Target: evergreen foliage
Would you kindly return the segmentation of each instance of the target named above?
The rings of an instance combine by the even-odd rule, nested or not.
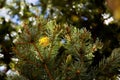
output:
[[[5,65],[4,71],[0,71],[0,80],[58,80],[114,80],[118,79],[120,73],[119,69],[120,49],[120,27],[119,23],[120,17],[119,12],[120,14],[120,1],[118,0],[78,0],[39,0],[35,3],[30,3],[31,0],[0,0],[0,12],[3,15],[0,14],[0,67]],[[109,23],[105,23],[110,19],[114,20]],[[14,22],[13,18],[17,17],[18,15],[18,19]],[[9,70],[14,71],[8,75]],[[14,60],[18,58],[18,61]],[[109,8],[108,10],[107,5]]]
[[[27,79],[34,80],[34,79],[39,80],[76,80],[83,79],[87,78],[88,74],[86,72],[89,67],[92,63],[92,60],[94,56],[93,53],[99,49],[101,49],[103,45],[102,44],[98,39],[94,42],[92,38],[91,39],[91,34],[90,32],[86,30],[86,28],[79,29],[72,26],[68,26],[67,24],[56,24],[56,22],[54,21],[50,21],[46,22],[39,18],[36,18],[36,25],[32,25],[31,22],[27,22],[23,23],[23,27],[24,29],[22,33],[20,34],[18,39],[15,43],[15,47],[12,48],[19,59],[18,63],[16,65],[16,70],[18,70],[22,76],[26,77]]]

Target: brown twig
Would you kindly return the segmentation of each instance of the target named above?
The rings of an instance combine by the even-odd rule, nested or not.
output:
[[[48,74],[48,75],[50,79],[50,80],[54,80],[46,64],[44,64],[45,69]]]
[[[29,60],[26,58],[24,57],[26,56],[21,55],[15,47],[13,47],[13,50],[16,54],[17,55],[21,58],[26,60],[23,61],[29,62],[27,63],[33,64],[37,66],[41,66],[34,63],[34,62]]]
[[[43,58],[44,59],[40,52],[35,43],[32,43],[38,53],[39,56],[42,62],[43,62]]]
[[[51,74],[49,69],[48,68],[47,64],[45,63],[44,63],[44,67],[50,79],[50,80],[54,80]],[[39,57],[40,57],[42,62],[44,62],[43,60],[44,60],[43,56],[42,56],[37,47],[36,44],[32,43],[34,46],[39,55]]]

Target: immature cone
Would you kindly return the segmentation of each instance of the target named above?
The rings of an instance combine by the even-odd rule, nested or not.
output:
[[[71,18],[73,22],[78,22],[79,21],[79,17],[75,15],[72,15]]]
[[[39,45],[43,46],[44,47],[48,46],[50,42],[50,39],[47,37],[43,37],[39,39]]]
[[[77,69],[76,74],[80,74],[80,70],[78,70]]]
[[[67,57],[66,62],[68,64],[70,64],[72,60],[72,55],[69,54]]]

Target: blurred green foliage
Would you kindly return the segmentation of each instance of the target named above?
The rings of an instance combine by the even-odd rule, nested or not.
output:
[[[22,27],[17,27],[20,25],[22,26],[22,23],[26,22],[26,21],[31,19],[34,20],[33,16],[36,17],[41,16],[39,15],[45,16],[43,17],[49,21],[49,20],[53,19],[57,21],[57,23],[68,23],[69,26],[72,25],[76,26],[78,28],[86,27],[86,29],[90,31],[92,33],[92,37],[94,41],[98,38],[104,43],[102,50],[98,51],[97,50],[94,54],[95,57],[94,57],[92,65],[95,66],[99,64],[100,60],[106,57],[106,58],[110,56],[113,50],[114,49],[119,47],[120,45],[120,28],[119,21],[114,20],[108,24],[105,24],[105,21],[111,18],[113,16],[107,7],[105,0],[37,0],[39,1],[38,4],[29,3],[28,4],[26,0],[9,0],[12,1],[7,3],[8,0],[0,0],[0,9],[9,9],[8,13],[6,14],[10,16],[10,19],[5,18],[7,17],[1,16],[0,17],[0,44],[1,50],[0,54],[4,54],[4,58],[0,58],[1,61],[0,62],[3,63],[7,64],[8,69],[6,70],[9,70],[9,64],[11,61],[11,57],[17,57],[13,54],[11,46],[14,46],[14,42],[13,44],[14,38],[17,36],[12,36],[13,31],[14,32],[18,35],[20,33],[19,30],[22,30]],[[18,15],[20,20],[19,24],[14,23],[11,18],[12,17],[14,17],[14,15]],[[106,15],[110,15],[106,18],[104,18],[105,13]],[[31,21],[32,24],[36,23]]]

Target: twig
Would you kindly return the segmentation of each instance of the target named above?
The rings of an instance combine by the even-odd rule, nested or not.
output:
[[[41,65],[38,65],[34,63],[34,62],[29,60],[19,53],[17,49],[14,47],[13,46],[13,50],[16,54],[17,55],[21,58],[26,60],[23,60],[31,64],[35,64],[37,67]]]
[[[44,64],[45,69],[49,76],[50,80],[54,80],[46,64]]]
[[[50,80],[54,80],[51,74],[49,69],[48,68],[47,64],[45,63],[44,63],[44,67],[50,79]],[[39,57],[40,57],[42,62],[44,62],[43,60],[44,60],[43,56],[42,56],[37,47],[36,44],[32,43],[34,46],[39,55]]]
[[[39,51],[36,45],[37,44],[32,43],[38,53],[39,56],[42,62],[43,62],[43,58],[44,59],[40,52]]]

